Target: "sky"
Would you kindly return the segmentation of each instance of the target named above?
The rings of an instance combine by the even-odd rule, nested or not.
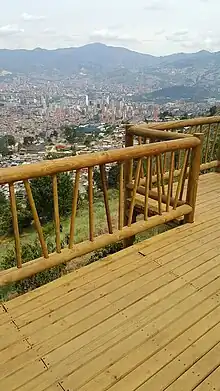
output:
[[[108,45],[124,47],[141,52],[156,55],[164,55],[179,52],[195,52],[201,50],[220,51],[220,23],[219,19],[220,9],[220,0],[114,0],[109,1],[99,0],[0,0],[0,48],[20,48],[31,49],[37,47],[52,49],[64,47],[79,46],[94,42],[100,42]]]

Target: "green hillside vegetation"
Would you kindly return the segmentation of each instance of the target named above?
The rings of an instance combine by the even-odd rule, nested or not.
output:
[[[160,102],[168,101],[187,100],[197,102],[201,102],[201,100],[206,100],[209,98],[219,98],[218,94],[214,93],[214,94],[204,87],[192,86],[177,85],[175,86],[163,88],[140,96],[133,97],[137,101],[149,101],[156,100]]]

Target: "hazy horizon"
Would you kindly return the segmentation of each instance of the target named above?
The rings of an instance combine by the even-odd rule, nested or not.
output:
[[[91,42],[82,45],[76,46],[67,46],[55,48],[38,47],[28,48],[28,49],[23,47],[14,49],[6,48],[1,48],[0,46],[0,50],[25,50],[29,51],[40,50],[52,51],[56,50],[69,49],[74,49],[86,46],[93,45],[103,45],[108,47],[112,47],[130,50],[131,51],[144,54],[149,55],[156,57],[160,57],[172,55],[185,54],[195,54],[201,52],[206,52],[213,53],[213,54],[218,52],[218,50],[214,51],[203,49],[195,51],[185,52],[184,51],[180,52],[175,52],[163,55],[164,54],[159,54],[157,55],[149,53],[146,53],[136,50],[126,47],[119,45],[114,45],[106,44],[99,42]]]
[[[33,49],[39,47],[50,49],[70,47],[77,47],[97,41],[108,45],[124,47],[139,52],[159,56],[182,52],[189,53],[203,50],[216,51],[220,50],[218,11],[220,7],[218,0],[187,0],[183,1],[173,0],[136,0],[135,4],[128,4],[127,0],[113,0],[106,5],[100,0],[80,0],[63,0],[62,2],[55,0],[32,2],[28,0],[11,0],[7,2],[0,0],[1,11],[0,18],[0,48],[13,49]]]

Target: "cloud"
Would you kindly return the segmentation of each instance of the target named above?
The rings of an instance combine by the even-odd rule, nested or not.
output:
[[[111,42],[120,43],[122,44],[136,42],[136,43],[140,42],[137,38],[129,36],[130,35],[125,34],[121,34],[114,30],[106,29],[102,29],[100,30],[96,30],[92,33],[91,33],[89,38],[94,41],[94,40],[103,42],[107,42],[107,43]]]
[[[24,29],[20,29],[17,25],[4,25],[6,26],[1,26],[0,29],[0,36],[2,37],[6,37],[8,36],[20,34],[24,32]]]
[[[45,19],[45,16],[41,15],[32,15],[27,13],[23,13],[21,16],[22,20],[27,22],[36,21],[40,21]]]
[[[144,7],[145,10],[152,11],[158,11],[166,9],[168,5],[166,1],[165,3],[165,0],[151,0],[147,2],[149,3]]]
[[[176,42],[180,43],[178,42],[184,42],[189,40],[189,31],[187,30],[180,30],[178,31],[171,33],[173,34],[167,35],[166,36],[166,40],[169,41],[176,43]]]

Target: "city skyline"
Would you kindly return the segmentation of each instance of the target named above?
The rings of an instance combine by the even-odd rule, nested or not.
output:
[[[80,46],[94,42],[99,42],[114,46],[121,46],[137,51],[157,55],[163,55],[180,52],[195,52],[200,50],[219,51],[220,47],[218,20],[218,10],[220,6],[217,0],[194,0],[194,2],[187,0],[183,2],[171,0],[166,1],[162,0],[138,0],[133,4],[128,5],[126,0],[118,1],[112,0],[110,4],[105,5],[99,0],[95,0],[91,3],[87,0],[79,2],[75,0],[63,0],[62,3],[50,0],[46,3],[41,0],[36,3],[32,3],[26,0],[15,1],[11,0],[7,3],[0,0],[1,9],[0,22],[0,48],[14,49],[19,48],[31,49],[38,47],[50,49],[62,47]]]

